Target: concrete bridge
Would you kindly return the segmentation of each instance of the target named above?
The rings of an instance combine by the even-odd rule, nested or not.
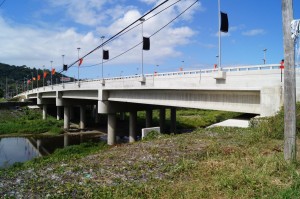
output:
[[[80,128],[85,128],[86,116],[85,117],[87,105],[94,107],[96,114],[107,114],[108,118],[107,130],[108,134],[108,144],[114,144],[116,141],[116,113],[130,112],[129,125],[129,139],[131,143],[136,140],[136,130],[137,111],[143,110],[146,111],[146,123],[145,127],[151,127],[152,114],[152,110],[156,109],[160,109],[160,125],[162,133],[165,129],[165,112],[166,108],[171,108],[171,133],[176,131],[176,107],[230,111],[237,112],[258,114],[262,116],[272,116],[279,110],[283,103],[283,79],[281,82],[281,70],[278,63],[272,65],[264,65],[224,68],[220,71],[213,69],[186,71],[163,73],[147,74],[143,77],[139,75],[117,77],[98,80],[91,80],[71,82],[57,85],[42,87],[19,94],[27,99],[36,100],[37,104],[43,108],[43,118],[46,118],[48,106],[57,106],[57,119],[61,119],[61,113],[63,108],[64,129],[68,130],[70,125],[70,111],[72,114],[72,107],[80,107]],[[300,88],[297,82],[297,101],[300,97],[298,90]],[[299,73],[296,69],[296,76],[299,80]]]

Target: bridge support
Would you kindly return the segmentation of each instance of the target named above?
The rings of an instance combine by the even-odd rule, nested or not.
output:
[[[148,109],[150,110],[146,110],[146,128],[148,128],[152,126],[152,118],[153,114],[152,113],[152,109]]]
[[[129,124],[129,142],[131,143],[136,141],[136,129],[137,117],[137,113],[136,111],[132,111],[131,113],[130,111]]]
[[[86,113],[86,109],[85,105],[81,105],[80,108],[80,122],[79,127],[80,129],[84,129],[85,127]]]
[[[70,118],[69,106],[64,106],[64,128],[65,130],[69,130],[70,125],[70,121],[69,118],[70,120],[69,116]]]
[[[61,120],[61,106],[57,106],[57,120]]]
[[[65,133],[64,136],[64,147],[67,147],[69,144],[69,138],[68,134]]]
[[[120,112],[120,120],[123,121],[125,120],[125,112]]]
[[[72,120],[74,120],[75,116],[75,109],[74,111],[75,107],[71,106],[69,106],[69,115],[70,113],[69,118],[70,122]]]
[[[114,113],[110,113],[109,115],[108,113],[108,118],[107,135],[107,144],[110,145],[114,145],[116,142],[116,114]]]
[[[43,107],[43,119],[44,121],[47,117],[47,105],[44,104]]]
[[[176,108],[171,108],[171,130],[170,128],[171,132],[172,133],[176,133]]]
[[[161,108],[160,111],[159,118],[160,116],[159,121],[159,123],[161,131],[161,133],[164,133],[165,131],[165,108]]]

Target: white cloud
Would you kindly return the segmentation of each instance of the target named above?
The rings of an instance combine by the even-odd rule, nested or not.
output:
[[[242,35],[247,36],[253,36],[262,35],[266,33],[265,30],[261,29],[251,29],[253,30],[246,31],[242,33]]]
[[[132,6],[127,6],[124,11],[120,5],[110,7],[103,13],[98,14],[96,11],[103,10],[107,2],[112,3],[112,1],[84,0],[86,1],[74,0],[62,0],[58,1],[51,1],[51,5],[55,7],[66,8],[68,16],[77,23],[81,23],[87,25],[95,25],[86,32],[79,31],[77,27],[65,24],[65,27],[57,27],[47,28],[47,26],[37,27],[34,25],[22,25],[15,23],[9,22],[0,16],[0,25],[1,29],[0,34],[2,51],[1,49],[0,62],[11,64],[20,65],[24,64],[31,67],[40,67],[45,64],[49,69],[50,59],[60,70],[62,62],[62,54],[65,54],[65,63],[69,64],[77,59],[77,47],[81,47],[80,54],[81,56],[89,52],[101,43],[100,35],[105,35],[106,39],[115,34],[134,21],[138,19],[142,15],[141,11]],[[145,63],[160,62],[169,58],[175,57],[180,55],[179,46],[188,44],[196,33],[189,27],[185,25],[177,25],[181,23],[172,23],[151,38],[151,50],[144,52],[145,57],[144,59]],[[110,50],[110,58],[116,56],[132,47],[141,41],[141,25],[137,27],[110,43],[104,47]],[[178,6],[169,9],[159,15],[144,22],[144,36],[149,36],[168,23],[172,19],[178,15],[180,9],[187,6],[178,4]],[[123,56],[108,63],[114,65],[140,63],[141,45]],[[83,65],[90,65],[101,62],[101,51],[97,51],[84,59]],[[108,25],[101,22],[109,16],[113,22]],[[178,18],[175,22],[188,19],[186,18]],[[158,1],[148,0],[148,3],[154,3]],[[188,13],[188,18],[192,16],[193,12]],[[151,17],[147,15],[146,19]]]

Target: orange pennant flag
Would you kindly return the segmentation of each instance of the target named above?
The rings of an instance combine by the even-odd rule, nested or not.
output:
[[[53,67],[51,72],[53,76],[55,73],[55,68],[54,69]]]
[[[83,58],[80,58],[79,61],[79,66],[82,64],[83,60]]]
[[[45,79],[48,73],[45,71],[44,72],[43,76]]]
[[[41,78],[40,74],[39,76],[38,74],[38,80],[42,79]]]

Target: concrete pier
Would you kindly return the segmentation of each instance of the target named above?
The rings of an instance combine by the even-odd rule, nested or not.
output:
[[[44,121],[47,117],[47,105],[44,104],[43,107],[43,119]]]
[[[159,122],[161,133],[165,133],[165,117],[166,113],[165,112],[165,108],[161,108],[160,110],[159,117]]]
[[[146,110],[146,128],[148,128],[152,126],[152,120],[153,114],[152,109],[148,109],[150,110]]]
[[[107,135],[107,144],[110,145],[114,145],[116,142],[116,114],[114,113],[110,113],[109,115],[108,113],[108,118]]]
[[[65,130],[69,130],[70,124],[70,119],[69,121],[70,117],[69,106],[64,106],[64,128]]]
[[[80,108],[80,122],[79,127],[80,129],[84,129],[85,128],[86,118],[86,109],[85,105],[81,105]]]
[[[176,108],[171,108],[171,130],[170,128],[171,133],[176,133]]]
[[[57,106],[57,120],[61,120],[61,106]]]
[[[129,140],[130,144],[131,142],[135,142],[136,140],[136,129],[137,117],[137,113],[136,111],[132,111],[131,113],[130,111],[129,124]]]

